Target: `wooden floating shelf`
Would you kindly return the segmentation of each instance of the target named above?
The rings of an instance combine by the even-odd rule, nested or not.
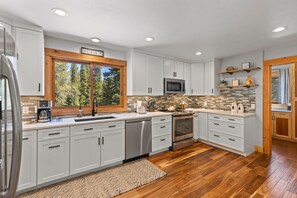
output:
[[[229,89],[236,88],[242,88],[246,87],[244,88],[256,87],[259,85],[257,84],[252,84],[250,85],[245,85],[231,86],[217,86],[217,88]]]
[[[221,72],[218,74],[228,74],[232,75],[233,73],[240,72],[245,72],[249,73],[251,71],[255,70],[259,70],[262,68],[258,67],[254,67],[252,68],[247,69],[243,69],[228,71]]]

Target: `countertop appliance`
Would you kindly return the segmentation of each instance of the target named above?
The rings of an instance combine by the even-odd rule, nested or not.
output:
[[[152,133],[151,118],[142,118],[144,119],[139,119],[127,120],[126,123],[125,145],[125,161],[135,159],[143,156],[148,154],[153,151],[152,150]]]
[[[37,117],[37,122],[42,122],[40,123],[49,122],[52,120],[52,114],[51,116],[52,108],[52,101],[48,100],[41,100],[38,102]]]
[[[15,197],[19,176],[21,160],[22,146],[22,117],[19,88],[15,68],[17,60],[17,56],[15,43],[12,37],[6,32],[5,28],[0,28],[0,54],[1,58],[0,63],[0,130],[0,198],[8,198]],[[11,128],[7,126],[13,126]]]
[[[173,129],[172,133],[173,141],[172,148],[173,150],[177,150],[183,148],[193,145],[194,141],[193,137],[194,135],[194,130],[193,126],[194,120],[194,114],[190,112],[182,111],[180,112],[174,112],[172,116],[173,116]]]
[[[184,94],[185,92],[185,80],[179,79],[174,79],[164,78],[164,94]]]

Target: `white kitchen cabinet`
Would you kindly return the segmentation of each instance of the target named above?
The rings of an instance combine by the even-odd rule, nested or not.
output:
[[[199,113],[198,116],[198,138],[204,140],[208,140],[209,136],[208,138],[208,117],[207,113]]]
[[[119,130],[115,130],[111,131],[101,132],[101,166],[105,166],[116,162],[123,161],[125,158],[125,132],[124,128]]]
[[[134,53],[133,56],[133,74],[132,72],[133,78],[133,95],[146,95],[148,94],[148,90],[149,84],[148,86],[149,80],[149,74],[148,55],[136,53]]]
[[[11,35],[12,35],[12,27],[9,23],[4,21],[3,19],[2,21],[0,17],[0,27],[1,27],[5,28],[7,32]]]
[[[207,76],[204,76],[204,63],[196,63],[191,65],[191,79],[192,95],[204,95],[204,78]]]
[[[164,59],[164,78],[174,78],[175,67],[174,66],[174,60],[166,59]]]
[[[26,131],[28,132],[23,132],[22,149],[22,154],[20,172],[19,180],[17,189],[18,191],[32,187],[36,186],[37,182],[36,180],[37,172],[37,131]]]
[[[152,120],[152,152],[155,153],[161,152],[165,149],[167,149],[172,146],[172,117],[170,116],[161,116],[159,117],[153,117]]]
[[[183,73],[183,62],[171,60],[172,59],[164,59],[164,78],[171,78],[182,79],[184,78]]]
[[[98,133],[93,133],[84,135],[76,136],[70,138],[70,175],[71,175],[89,170],[100,167],[100,132]]]
[[[194,124],[193,128],[194,134],[194,138],[196,141],[199,137],[199,113],[195,113],[194,116]]]
[[[38,31],[26,29],[25,28],[15,27],[14,30],[14,35],[18,52],[17,71],[20,90],[20,95],[37,96],[44,96],[44,37],[42,31]]]
[[[205,65],[204,73],[205,77],[204,86],[204,94],[207,95],[213,95],[214,93],[214,88],[215,90],[214,83],[214,62],[206,62]]]
[[[191,65],[187,63],[184,63],[184,70],[183,75],[184,73],[185,87],[185,95],[190,95],[192,94],[191,83]]]
[[[69,137],[66,138],[56,139],[55,139],[44,141],[39,141],[38,144],[38,184],[40,184],[59,179],[65,177],[69,176]]]
[[[163,95],[164,91],[164,87],[163,86],[164,82],[163,77],[163,58],[161,58],[153,56],[149,56],[149,78],[149,85],[150,91],[149,89],[150,95]]]

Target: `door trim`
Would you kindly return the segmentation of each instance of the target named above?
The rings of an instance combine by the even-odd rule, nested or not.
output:
[[[271,114],[272,116],[271,105],[271,67],[276,65],[287,64],[295,64],[295,68],[296,66],[297,60],[297,56],[288,56],[290,57],[286,57],[269,60],[264,61],[263,66],[263,105],[262,109],[263,113],[263,148],[264,154],[269,154],[269,156],[272,152],[272,135],[271,133],[272,127]],[[294,111],[293,100],[292,102],[292,114],[296,114],[295,113]],[[295,95],[293,89],[292,96]],[[294,131],[295,127],[293,127]],[[293,116],[294,119],[294,115]]]

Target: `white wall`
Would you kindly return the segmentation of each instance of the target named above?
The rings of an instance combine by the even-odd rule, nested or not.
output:
[[[287,43],[273,47],[265,49],[264,52],[264,60],[268,60],[273,59],[280,58],[288,56],[296,56],[297,54],[297,42],[290,42],[292,43]]]
[[[81,47],[85,47],[93,49],[96,49],[104,51],[104,57],[109,58],[124,60],[126,60],[126,52],[113,50],[104,48],[100,48],[98,47],[85,44],[76,42],[47,36],[45,36],[45,46],[46,48],[50,48],[67,51],[73,52],[80,53],[80,51]]]
[[[255,88],[256,100],[256,120],[255,127],[256,125],[255,140],[255,145],[259,146],[263,146],[262,121],[262,102],[263,88],[262,84],[263,74],[263,70],[261,69],[262,70],[257,70],[250,73],[255,83],[259,85],[259,86]],[[263,51],[254,51],[247,53],[230,57],[221,59],[221,70],[223,71],[229,66],[234,66],[238,68],[241,68],[241,63],[246,62],[250,62],[252,67],[263,67]],[[228,76],[224,75],[223,78],[227,78],[231,80],[234,79],[240,79],[242,83],[244,83],[247,76],[247,73],[238,73]]]

